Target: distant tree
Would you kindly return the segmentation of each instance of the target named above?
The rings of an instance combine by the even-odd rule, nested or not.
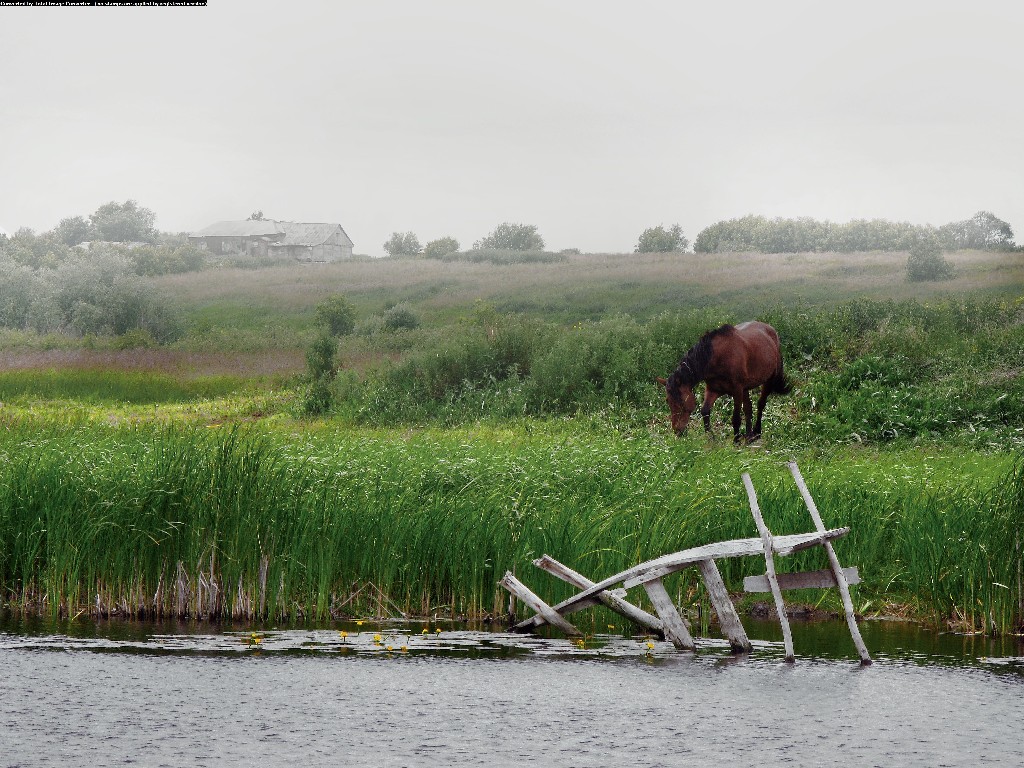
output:
[[[424,255],[428,258],[441,258],[449,254],[458,252],[460,245],[458,241],[452,237],[443,237],[436,240],[428,242],[424,249]]]
[[[545,244],[535,225],[516,224],[506,222],[501,224],[487,236],[473,245],[474,249],[496,249],[525,251],[534,250],[543,250]]]
[[[945,247],[950,250],[971,249],[1012,250],[1014,234],[1011,225],[986,211],[979,211],[969,220],[949,223],[939,228],[939,234]]]
[[[55,239],[65,245],[70,247],[92,239],[93,235],[93,229],[90,223],[82,216],[63,218],[52,233]]]
[[[636,253],[675,252],[685,252],[689,247],[689,241],[684,235],[680,225],[676,224],[666,230],[662,225],[644,230],[640,237],[637,245],[634,249]]]
[[[913,282],[922,281],[935,281],[949,279],[954,276],[953,266],[944,258],[940,239],[935,233],[922,233],[911,247],[906,267],[908,280]]]
[[[248,220],[253,221],[264,221],[265,219],[264,215],[262,210],[255,210],[248,218]]]
[[[394,232],[388,241],[384,243],[383,248],[390,256],[411,255],[416,255],[422,251],[422,247],[416,235],[412,232],[408,232],[404,233]]]
[[[333,336],[341,336],[351,334],[355,327],[355,308],[345,296],[338,294],[329,297],[320,302],[316,307],[316,323],[323,327]]]
[[[157,235],[155,228],[156,215],[153,211],[139,206],[135,200],[128,200],[122,204],[113,201],[99,207],[95,213],[90,216],[90,221],[97,240],[113,242],[155,242]]]

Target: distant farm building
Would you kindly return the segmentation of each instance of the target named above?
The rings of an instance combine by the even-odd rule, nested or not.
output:
[[[260,257],[289,257],[303,261],[325,262],[351,258],[353,254],[353,243],[340,224],[328,223],[303,223],[269,220],[220,221],[189,235],[189,242],[214,254]]]

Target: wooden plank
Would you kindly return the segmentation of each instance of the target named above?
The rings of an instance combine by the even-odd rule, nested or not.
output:
[[[567,613],[576,602],[587,600],[619,583],[626,582],[627,588],[682,569],[705,559],[716,559],[763,554],[764,542],[759,538],[749,538],[714,543],[662,556],[632,567],[601,581],[554,607],[559,613]],[[773,537],[773,545],[777,554],[784,556],[849,534],[849,528],[840,528],[825,531]],[[658,574],[655,569],[665,569]],[[648,571],[655,575],[646,576]]]
[[[829,588],[837,586],[837,581],[833,572],[829,569],[807,572],[781,573],[776,574],[777,581],[781,590],[820,588]],[[744,591],[752,593],[769,592],[771,588],[765,575],[744,577]],[[848,584],[860,584],[859,570],[855,567],[841,569]]]
[[[784,603],[775,572],[773,538],[762,517],[759,507],[755,491],[748,473],[743,473],[742,478],[747,494],[752,514],[763,541],[763,550],[766,563],[766,576],[771,589],[784,638],[786,656],[785,661],[790,662],[795,661],[795,655],[792,638]]]
[[[659,634],[663,634],[663,625],[660,619],[624,600],[626,592],[624,589],[596,593],[596,598],[605,606],[630,620]],[[546,554],[534,561],[534,565],[550,573],[560,579],[580,589],[586,589],[594,585],[593,581]],[[539,614],[516,625],[517,629],[540,625],[546,622]],[[572,611],[577,608],[574,604]]]
[[[698,566],[703,576],[706,589],[718,615],[720,628],[729,640],[733,652],[748,652],[752,650],[752,646],[748,638],[723,581],[715,561],[711,559],[699,561]]]
[[[661,580],[646,582],[644,586],[662,622],[664,635],[666,639],[672,642],[675,647],[686,650],[695,650],[695,645],[685,620],[678,612]]]
[[[579,631],[522,583],[510,572],[507,572],[499,584],[514,594],[521,601],[536,612],[544,617],[549,624],[571,635],[580,635]]]
[[[860,634],[845,574],[830,542],[825,542],[824,546],[840,593],[848,626],[862,664],[871,664],[871,658]],[[814,501],[810,494],[795,462],[789,462],[788,466],[800,491],[817,530],[821,531],[825,530],[823,523]]]

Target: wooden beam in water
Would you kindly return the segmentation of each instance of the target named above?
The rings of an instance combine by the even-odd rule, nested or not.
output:
[[[679,614],[660,578],[643,584],[662,622],[665,639],[670,641],[678,648],[686,650],[697,650],[685,620]]]
[[[581,634],[577,628],[567,621],[550,606],[517,579],[511,572],[507,572],[498,584],[513,593],[521,601],[536,612],[544,617],[547,623],[570,635],[577,635]]]
[[[610,590],[596,593],[595,598],[611,610],[649,630],[660,634],[664,633],[662,621],[657,617],[624,600],[625,590]],[[580,589],[588,589],[596,583],[546,554],[533,562],[535,566]],[[544,618],[538,614],[523,622],[517,623],[516,628],[526,628],[531,625],[538,626],[545,622]],[[578,607],[573,605],[570,609],[574,610]]]
[[[726,588],[714,559],[699,561],[698,566],[703,576],[706,589],[718,615],[720,628],[729,640],[733,652],[750,652],[752,647]]]

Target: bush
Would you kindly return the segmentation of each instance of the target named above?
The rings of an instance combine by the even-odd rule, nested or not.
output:
[[[492,232],[481,240],[474,243],[473,249],[489,249],[523,251],[542,251],[545,244],[535,225],[516,224],[505,222],[500,225]]]
[[[452,237],[445,237],[432,241],[428,242],[424,249],[424,255],[428,258],[432,258],[439,259],[450,254],[458,252],[460,246],[458,241]]]
[[[53,270],[41,270],[39,278],[41,284],[32,311],[32,323],[37,330],[69,332],[75,335],[121,335],[133,329],[147,330],[161,344],[173,340],[181,334],[181,319],[160,297],[154,287],[136,274],[130,258],[114,252],[99,251],[71,258]]]
[[[683,234],[680,225],[676,224],[666,230],[662,225],[646,229],[641,235],[634,251],[638,253],[673,252],[685,252],[689,247],[689,241]]]
[[[304,401],[304,410],[307,415],[319,415],[329,410],[333,404],[333,381],[336,375],[337,340],[328,330],[319,335],[307,351],[307,366],[310,382]]]
[[[200,271],[205,265],[206,255],[203,250],[188,244],[177,246],[157,245],[145,246],[128,249],[124,253],[134,262],[136,274],[147,276],[152,276],[168,274],[179,274],[189,272]]]
[[[343,336],[352,333],[355,327],[355,308],[345,296],[339,294],[329,297],[322,301],[316,306],[315,315],[317,325],[324,327],[332,336]]]
[[[387,310],[383,316],[383,327],[385,331],[411,330],[419,327],[420,322],[418,317],[407,304],[402,303],[394,306]]]
[[[944,258],[938,239],[934,237],[922,236],[911,247],[906,267],[908,280],[913,281],[934,281],[950,279],[954,276],[953,266]]]

